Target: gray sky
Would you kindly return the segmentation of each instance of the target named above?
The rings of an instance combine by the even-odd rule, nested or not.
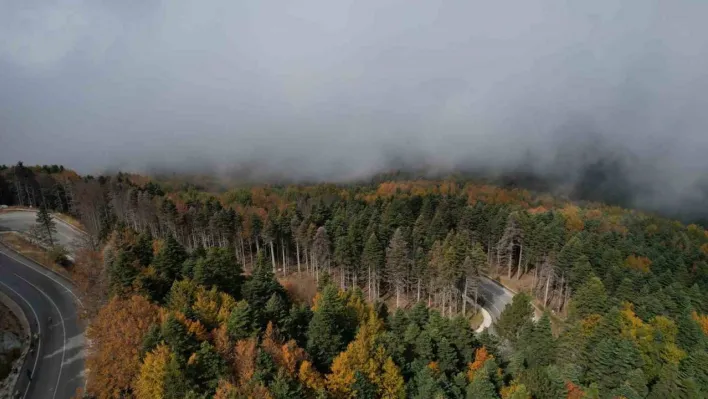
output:
[[[262,171],[300,178],[344,179],[364,175],[388,166],[391,158],[448,168],[482,165],[508,169],[526,158],[540,172],[552,167],[570,147],[586,154],[566,156],[570,176],[581,162],[591,162],[600,150],[633,160],[629,172],[632,180],[648,187],[651,195],[640,200],[652,206],[675,206],[696,197],[696,182],[708,168],[708,24],[708,2],[698,0],[494,1],[379,0],[340,1],[0,1],[0,163],[61,163],[87,173],[113,168],[138,170],[147,167],[186,168],[197,164],[223,168],[246,163]]]

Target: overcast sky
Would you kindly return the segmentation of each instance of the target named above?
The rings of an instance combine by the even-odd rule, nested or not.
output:
[[[461,165],[510,166],[525,158],[542,170],[568,146],[587,150],[589,160],[597,150],[631,154],[640,165],[651,166],[651,178],[661,188],[655,201],[673,204],[694,194],[696,180],[708,169],[708,2],[699,0],[491,1],[382,0],[336,1],[62,1],[0,0],[0,163],[61,163],[87,173],[116,167],[135,170],[157,166],[174,168],[208,164],[223,168],[237,164],[254,164],[266,171],[306,178],[344,179],[364,175],[388,166],[391,159],[455,168]]]

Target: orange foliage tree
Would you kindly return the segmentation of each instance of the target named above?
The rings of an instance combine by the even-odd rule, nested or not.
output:
[[[473,381],[476,371],[482,368],[487,360],[494,359],[494,357],[487,351],[486,347],[482,346],[484,347],[478,348],[475,352],[475,358],[474,362],[468,364],[468,369],[467,376],[469,382]]]
[[[87,332],[87,338],[91,341],[90,350],[87,357],[86,364],[87,369],[92,370],[91,377],[88,382],[87,391],[98,398],[117,398],[126,396],[131,390],[131,385],[140,371],[140,348],[144,338],[151,325],[159,321],[157,306],[151,303],[144,297],[136,295],[126,299],[115,297],[97,314]]]
[[[625,261],[625,266],[629,268],[634,269],[646,273],[650,272],[650,267],[652,263],[650,259],[642,256],[638,256],[633,254],[628,256]]]
[[[693,313],[693,317],[700,326],[704,334],[708,335],[708,315],[700,315],[694,311]]]

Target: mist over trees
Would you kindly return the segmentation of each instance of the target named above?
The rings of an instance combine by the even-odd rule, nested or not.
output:
[[[2,170],[13,204],[53,198],[53,210],[71,213],[84,222],[92,239],[74,267],[96,305],[92,312],[98,316],[89,334],[96,346],[89,356],[90,368],[101,377],[89,382],[89,391],[98,397],[133,396],[246,395],[284,397],[348,396],[356,392],[374,397],[583,397],[700,397],[707,392],[706,365],[708,235],[699,225],[685,225],[653,215],[599,204],[578,204],[545,194],[458,180],[395,180],[355,184],[322,184],[234,188],[217,195],[136,175],[82,177],[60,168],[16,166]],[[499,335],[474,334],[468,320],[478,311],[474,301],[486,302],[478,281],[494,275],[509,283],[526,282],[527,288],[503,311],[493,330]],[[279,283],[293,277],[319,282],[318,294],[309,302],[295,296],[293,286]],[[110,350],[127,345],[143,348],[138,355],[111,359]],[[121,320],[121,331],[104,332],[114,320]]]

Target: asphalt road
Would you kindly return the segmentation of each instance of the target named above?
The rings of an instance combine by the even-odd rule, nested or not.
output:
[[[511,304],[513,298],[513,294],[498,283],[486,277],[481,277],[479,289],[479,297],[481,297],[482,306],[488,310],[494,322],[496,322],[507,304]]]
[[[0,289],[9,296],[21,307],[30,323],[32,335],[39,334],[38,340],[34,344],[34,349],[25,362],[25,369],[21,373],[17,387],[22,397],[28,398],[59,399],[67,399],[74,396],[78,388],[84,388],[84,369],[85,343],[83,322],[79,319],[80,309],[80,299],[73,293],[71,283],[62,277],[18,255],[9,249],[0,245]],[[29,227],[25,222],[34,223],[34,214],[26,212],[0,214],[0,228],[4,230],[25,230]],[[78,233],[58,222],[59,238],[62,244],[69,246]],[[25,214],[31,217],[24,216],[13,217],[17,214]],[[28,370],[32,376],[30,381]]]
[[[16,211],[12,212],[0,213],[0,231],[17,231],[27,233],[30,228],[36,221],[36,212],[28,211]],[[56,238],[59,244],[70,250],[75,247],[76,242],[80,235],[73,227],[55,218],[57,233]]]

